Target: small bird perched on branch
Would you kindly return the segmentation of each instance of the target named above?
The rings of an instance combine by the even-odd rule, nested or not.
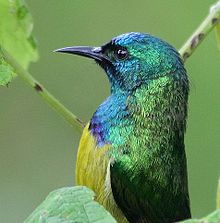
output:
[[[99,106],[83,132],[79,146],[76,168],[76,178],[77,184],[87,186],[95,191],[97,201],[103,205],[115,218],[120,223],[130,222],[135,223],[170,223],[191,217],[189,202],[186,159],[184,145],[184,136],[186,125],[189,83],[185,68],[178,52],[170,45],[164,41],[148,34],[132,32],[120,35],[101,47],[68,47],[57,50],[59,52],[74,54],[92,58],[105,70],[111,86],[111,95]]]

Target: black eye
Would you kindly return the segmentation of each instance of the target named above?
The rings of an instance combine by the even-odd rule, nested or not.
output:
[[[128,51],[124,48],[117,48],[116,50],[115,48],[114,54],[115,58],[119,60],[123,60],[127,58],[128,56]]]

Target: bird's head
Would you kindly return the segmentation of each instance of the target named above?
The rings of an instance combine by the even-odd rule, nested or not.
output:
[[[146,84],[153,79],[159,78],[168,75],[174,75],[179,70],[184,70],[183,64],[177,51],[170,45],[164,41],[148,34],[131,32],[116,37],[106,44],[100,47],[87,47],[83,46],[77,47],[68,47],[56,50],[58,52],[75,54],[91,58],[95,60],[106,72],[111,84],[111,89],[113,93],[119,91],[128,92],[132,91],[144,83]]]

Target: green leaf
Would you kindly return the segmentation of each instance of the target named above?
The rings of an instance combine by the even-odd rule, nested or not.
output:
[[[7,63],[2,55],[1,47],[0,49],[0,85],[6,86],[12,79],[15,75],[14,69]]]
[[[32,61],[36,61],[38,57],[38,54],[33,36],[32,35],[32,31],[33,25],[32,18],[23,0],[0,0],[0,47],[4,48],[9,54],[13,56],[18,63],[24,68],[27,69],[30,62]],[[14,75],[13,69],[9,66],[7,64],[3,57],[2,51],[0,51],[0,65],[1,63],[0,72],[0,85],[6,85],[11,79]]]
[[[94,196],[95,196],[94,192],[87,188],[82,186],[78,186],[74,187],[67,187],[56,190],[50,193],[43,203],[26,219],[24,223],[116,223],[113,217],[99,204],[94,200]]]
[[[214,212],[210,214],[206,217],[200,220],[194,219],[187,220],[185,221],[181,221],[181,223],[219,223],[220,221],[220,210],[218,210],[214,211]]]

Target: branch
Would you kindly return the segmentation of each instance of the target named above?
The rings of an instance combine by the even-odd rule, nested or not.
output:
[[[210,8],[210,11],[208,15],[203,21],[201,24],[192,35],[181,48],[179,51],[179,52],[182,57],[184,62],[188,59],[200,44],[210,32],[218,23],[219,25],[220,17],[220,1],[219,1]]]
[[[4,58],[6,61],[8,63],[14,68],[17,75],[19,76],[28,84],[33,88],[34,88],[37,93],[58,113],[66,120],[69,124],[80,132],[81,132],[84,127],[84,123],[76,116],[72,113],[62,104],[48,91],[47,92],[46,88],[35,79],[33,78],[31,74],[22,67],[5,49],[1,48]]]

